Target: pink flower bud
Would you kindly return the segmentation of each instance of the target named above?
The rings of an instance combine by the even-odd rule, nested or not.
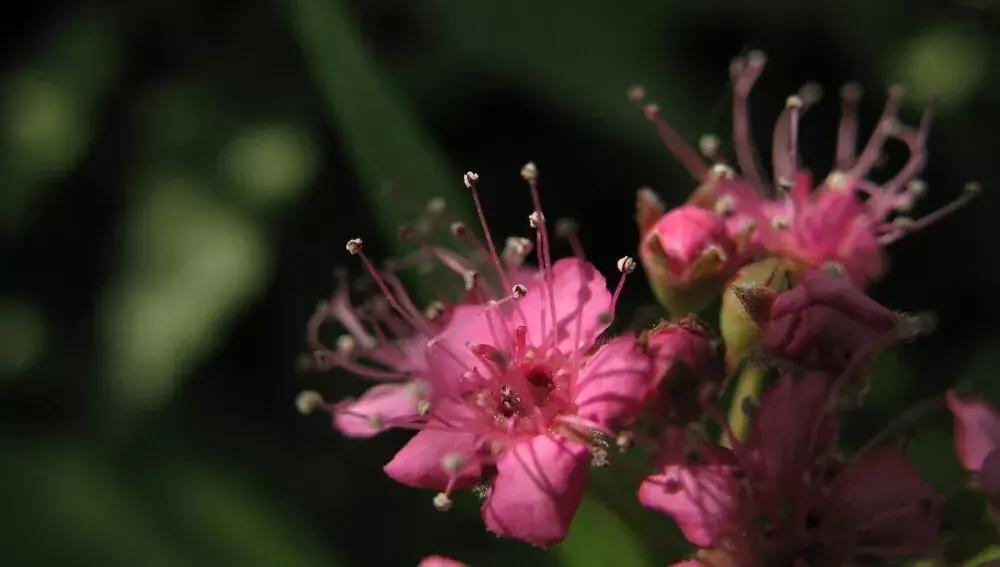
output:
[[[432,555],[424,558],[418,565],[418,567],[468,567],[467,564],[441,555]]]
[[[877,351],[901,338],[900,318],[890,310],[871,299],[845,278],[831,275],[821,271],[811,271],[804,274],[800,282],[792,289],[777,296],[764,321],[763,346],[774,355],[793,362],[804,368],[824,372],[835,378],[845,372],[855,370],[863,371],[866,364]]]
[[[955,447],[959,460],[965,468],[975,474],[979,487],[990,500],[993,508],[1000,511],[1000,412],[983,400],[976,398],[967,398],[960,396],[953,390],[948,390],[947,395],[947,404],[955,418]]]
[[[650,398],[647,402],[648,413],[656,419],[664,419],[673,423],[686,423],[697,419],[701,414],[701,399],[713,386],[717,386],[724,376],[724,368],[718,346],[706,329],[693,318],[686,318],[677,323],[662,323],[646,334],[647,349],[652,361],[654,379]]]
[[[641,236],[640,255],[654,292],[671,314],[682,315],[700,310],[717,293],[722,284],[736,266],[738,261],[736,247],[728,234],[723,220],[716,213],[691,205],[685,205],[670,211],[649,227]]]

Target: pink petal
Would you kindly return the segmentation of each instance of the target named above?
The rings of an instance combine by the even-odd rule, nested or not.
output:
[[[987,496],[995,510],[1000,511],[1000,449],[996,449],[989,454],[984,460],[977,479],[980,490]]]
[[[835,416],[828,410],[829,390],[827,376],[813,372],[798,379],[788,374],[783,375],[762,393],[756,419],[740,452],[747,474],[765,483],[776,498],[792,488],[801,485],[802,476],[812,465],[817,457],[827,452],[834,440],[836,427]]]
[[[939,535],[940,513],[940,499],[931,486],[923,480],[898,448],[888,446],[875,449],[857,461],[848,465],[835,479],[831,488],[829,518],[819,517],[829,541],[852,542],[856,553],[871,553],[884,556],[917,554],[935,547]]]
[[[436,394],[443,395],[456,391],[460,384],[462,374],[474,367],[482,364],[471,351],[469,347],[481,344],[491,345],[502,350],[511,348],[509,336],[513,333],[497,308],[490,308],[481,304],[470,305],[466,304],[455,307],[452,317],[440,334],[427,344],[428,377]]]
[[[574,401],[578,406],[578,414],[614,430],[627,426],[634,419],[650,390],[651,384],[651,362],[634,337],[623,336],[614,339],[599,348],[595,354],[588,360],[577,379],[574,390]]]
[[[566,535],[571,521],[581,501],[590,465],[590,454],[586,446],[563,439],[544,436],[535,436],[517,443],[506,450],[497,461],[497,475],[488,499],[483,507],[483,516],[488,529],[497,534],[545,547],[561,541]]]
[[[690,543],[704,547],[712,546],[718,538],[734,531],[739,520],[740,484],[734,474],[734,462],[732,454],[720,447],[703,447],[697,462],[689,462],[685,454],[685,442],[683,434],[679,429],[673,428],[666,432],[662,451],[658,459],[661,469],[659,473],[646,478],[639,487],[638,498],[642,505],[671,516]]]
[[[979,398],[963,398],[953,390],[949,390],[946,395],[947,404],[955,419],[955,444],[958,458],[967,470],[980,470],[988,454],[1000,448],[1000,412]]]
[[[581,348],[588,348],[609,325],[605,315],[610,312],[611,296],[604,277],[592,264],[586,262],[580,263],[576,258],[565,258],[554,262],[552,269],[552,287],[554,299],[558,334],[554,343],[547,337],[551,332],[551,316],[549,312],[549,299],[539,278],[525,284],[528,288],[528,294],[510,309],[516,314],[519,310],[525,314],[529,343],[538,346],[555,346],[565,353],[571,353]],[[579,344],[574,346],[577,319],[580,323]],[[541,316],[544,310],[545,316],[544,325]],[[515,318],[519,325],[521,319]]]
[[[393,426],[393,421],[418,417],[417,405],[421,397],[421,385],[417,382],[403,383],[381,384],[369,388],[358,400],[339,403],[334,411],[333,425],[346,436],[360,438],[371,437]]]
[[[446,557],[439,555],[432,555],[424,558],[418,565],[418,567],[468,567],[468,565],[462,562]]]
[[[465,458],[465,466],[459,471],[455,488],[471,487],[481,478],[481,467],[478,459],[473,458],[477,448],[477,439],[474,434],[465,432],[430,429],[424,429],[417,433],[384,467],[386,474],[398,482],[412,487],[439,490],[445,490],[450,478],[442,466],[443,458],[450,455],[457,455]]]

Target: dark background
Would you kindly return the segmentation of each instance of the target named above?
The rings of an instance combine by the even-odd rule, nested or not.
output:
[[[729,136],[728,62],[753,47],[766,50],[770,62],[752,98],[756,134],[766,154],[772,124],[786,97],[808,79],[821,82],[827,95],[802,123],[802,156],[817,175],[826,174],[833,154],[840,84],[851,79],[866,85],[861,124],[867,136],[892,82],[908,87],[903,117],[912,124],[932,94],[938,101],[925,176],[931,191],[917,209],[924,213],[956,196],[967,180],[980,180],[986,189],[971,207],[892,247],[893,270],[871,293],[893,309],[935,312],[938,331],[878,359],[867,406],[845,417],[846,446],[862,444],[899,411],[956,383],[1000,402],[996,234],[1000,209],[995,140],[998,128],[998,5],[992,1],[684,2],[416,2],[324,0],[41,3],[7,7],[0,28],[0,549],[2,564],[409,565],[436,551],[477,564],[662,565],[683,555],[671,522],[634,504],[626,480],[586,502],[567,542],[549,553],[492,537],[481,526],[470,494],[448,515],[434,511],[428,494],[395,485],[379,469],[407,437],[393,432],[371,441],[343,440],[322,417],[297,415],[292,401],[302,388],[318,388],[333,398],[360,391],[362,382],[346,376],[296,373],[306,321],[316,302],[334,289],[333,267],[353,266],[342,245],[359,234],[375,258],[396,252],[395,227],[439,195],[457,216],[470,210],[460,173],[479,171],[483,196],[496,236],[526,233],[529,199],[517,172],[528,159],[538,163],[548,216],[578,218],[589,257],[609,275],[617,258],[636,249],[632,199],[638,185],[651,184],[671,205],[682,202],[694,184],[661,147],[652,129],[624,97],[628,84],[642,82],[676,129],[694,143],[704,131]],[[947,512],[942,564],[963,562],[990,542],[981,500],[966,491],[951,448],[950,418],[939,412],[916,426],[908,449],[923,473],[956,500]],[[640,313],[653,302],[641,276],[627,285],[625,314]],[[890,149],[886,173],[906,157],[899,147]],[[604,470],[597,484],[615,482]]]

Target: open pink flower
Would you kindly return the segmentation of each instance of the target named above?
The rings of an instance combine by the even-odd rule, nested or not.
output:
[[[1000,412],[979,398],[963,398],[953,390],[949,390],[946,395],[947,404],[955,419],[955,446],[957,455],[964,468],[975,473],[978,486],[989,499],[995,508],[1000,509]]]
[[[734,61],[730,69],[733,88],[733,143],[740,173],[720,162],[711,167],[668,125],[657,106],[644,103],[644,91],[636,86],[630,90],[630,99],[643,105],[644,114],[655,126],[666,146],[701,184],[689,202],[723,216],[730,235],[736,242],[748,236],[747,249],[760,255],[781,256],[810,267],[834,266],[845,271],[852,282],[863,287],[886,270],[885,246],[937,220],[965,204],[979,189],[973,184],[956,201],[916,221],[905,216],[926,187],[917,177],[925,165],[930,112],[926,112],[917,128],[899,123],[897,116],[903,91],[893,88],[875,130],[860,154],[856,150],[858,132],[857,105],[861,89],[851,84],[842,91],[842,118],[837,134],[835,168],[816,188],[800,163],[798,152],[798,130],[800,117],[819,99],[818,89],[808,86],[789,98],[773,129],[772,181],[768,179],[752,141],[748,97],[765,64],[765,55],[756,51]],[[882,184],[868,179],[888,140],[900,140],[909,149],[909,158],[901,169]],[[708,144],[708,157],[716,159],[716,144]]]
[[[434,397],[420,423],[417,435],[384,467],[387,474],[403,484],[441,491],[435,501],[439,508],[448,508],[452,490],[479,484],[488,494],[481,510],[488,530],[545,547],[563,539],[580,501],[592,460],[599,462],[604,458],[604,438],[631,424],[650,387],[650,362],[635,337],[623,336],[599,345],[598,339],[611,320],[625,276],[635,267],[628,257],[618,263],[623,276],[614,294],[607,289],[604,278],[582,256],[551,262],[548,239],[533,177],[528,177],[536,206],[531,220],[537,231],[539,266],[533,277],[512,286],[512,294],[502,300],[456,307],[448,324],[428,345],[429,376]],[[467,173],[466,181],[479,205],[475,176]],[[511,280],[499,260],[494,264],[500,281]]]

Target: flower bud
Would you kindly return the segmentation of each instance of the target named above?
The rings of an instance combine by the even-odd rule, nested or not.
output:
[[[722,297],[722,306],[720,312],[720,330],[726,346],[726,366],[729,372],[734,371],[746,355],[758,346],[760,337],[760,323],[766,319],[773,296],[790,288],[793,275],[793,265],[786,261],[774,258],[769,258],[745,266],[738,271],[726,287]]]
[[[700,310],[716,295],[738,260],[735,246],[727,233],[725,223],[716,213],[690,205],[685,205],[669,211],[653,224],[641,235],[640,256],[654,292],[659,300],[672,315],[680,316]]]
[[[689,316],[676,323],[663,322],[646,334],[647,350],[652,360],[654,381],[647,407],[651,416],[676,424],[681,424],[696,420],[701,414],[700,396],[708,389],[720,383],[724,376],[723,364],[716,341],[701,324]]]
[[[887,308],[868,297],[845,277],[837,277],[822,271],[814,270],[805,273],[794,288],[778,295],[774,301],[763,327],[762,344],[773,355],[791,361],[804,368],[826,373],[834,379],[847,372],[864,374],[866,364],[876,352],[901,338],[901,318]]]

